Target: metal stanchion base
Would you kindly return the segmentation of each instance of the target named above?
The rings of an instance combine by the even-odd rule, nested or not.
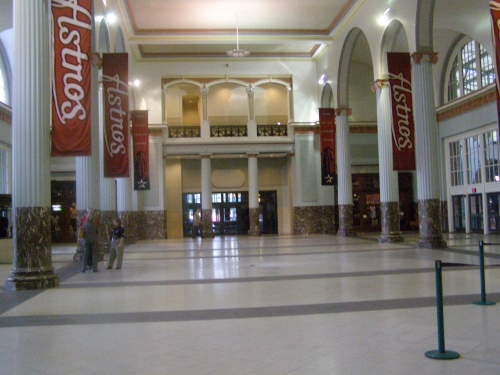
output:
[[[471,304],[477,305],[488,306],[496,305],[496,302],[490,301],[476,301]]]
[[[436,359],[447,360],[456,359],[460,357],[460,354],[456,352],[452,351],[446,351],[442,352],[438,350],[433,350],[425,352],[425,356],[432,359]]]

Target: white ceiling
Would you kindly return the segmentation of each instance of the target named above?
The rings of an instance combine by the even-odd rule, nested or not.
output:
[[[330,42],[329,36],[334,28],[358,0],[178,0],[118,0],[122,13],[126,15],[126,22],[131,35],[130,40],[142,58],[225,58],[227,51],[236,48],[236,27],[238,18],[240,47],[251,52],[250,58],[312,58],[320,51],[322,46]]]

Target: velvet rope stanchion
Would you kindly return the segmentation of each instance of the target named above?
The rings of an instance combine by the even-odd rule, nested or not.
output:
[[[486,300],[485,274],[484,255],[484,247],[485,243],[483,241],[479,241],[479,247],[480,269],[480,278],[481,296],[481,300],[479,301],[473,302],[473,304],[478,305],[487,306],[491,306],[496,304],[496,302]]]
[[[445,360],[456,359],[460,357],[459,353],[452,351],[446,351],[445,348],[444,325],[443,299],[442,276],[442,263],[440,260],[436,260],[435,264],[436,284],[436,294],[437,316],[438,340],[438,350],[433,350],[425,352],[425,356],[432,359],[438,359]]]

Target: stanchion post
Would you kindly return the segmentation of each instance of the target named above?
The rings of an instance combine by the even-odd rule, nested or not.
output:
[[[480,273],[480,279],[481,297],[481,301],[472,302],[474,303],[472,304],[478,305],[489,306],[497,304],[495,303],[497,302],[487,301],[486,298],[485,275],[484,254],[484,243],[481,239],[481,241],[479,241],[479,251]]]
[[[444,360],[455,359],[460,357],[459,353],[452,351],[446,351],[445,348],[444,323],[443,291],[442,284],[442,263],[440,260],[436,260],[435,265],[436,289],[437,322],[438,334],[438,350],[433,350],[425,352],[425,356],[432,359],[440,359]]]

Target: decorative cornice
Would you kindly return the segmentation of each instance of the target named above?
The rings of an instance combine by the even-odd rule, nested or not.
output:
[[[437,114],[437,121],[441,122],[468,112],[474,110],[491,103],[496,101],[496,90],[491,90],[482,94],[473,96],[468,99],[463,100],[456,104],[441,110],[438,109]]]
[[[336,109],[335,110],[335,115],[337,116],[341,116],[344,111],[347,116],[351,116],[352,114],[352,109],[350,108],[338,108]]]
[[[371,84],[371,88],[372,92],[376,92],[378,90],[376,89],[381,89],[389,86],[389,80],[387,79],[377,79]]]
[[[12,125],[12,113],[5,110],[4,110],[3,106],[0,106],[0,121],[7,123],[7,124]]]
[[[438,54],[436,53],[431,52],[429,53],[424,53],[416,52],[412,54],[411,57],[414,63],[419,64],[420,64],[422,60],[426,55],[432,64],[437,64],[438,60]]]

